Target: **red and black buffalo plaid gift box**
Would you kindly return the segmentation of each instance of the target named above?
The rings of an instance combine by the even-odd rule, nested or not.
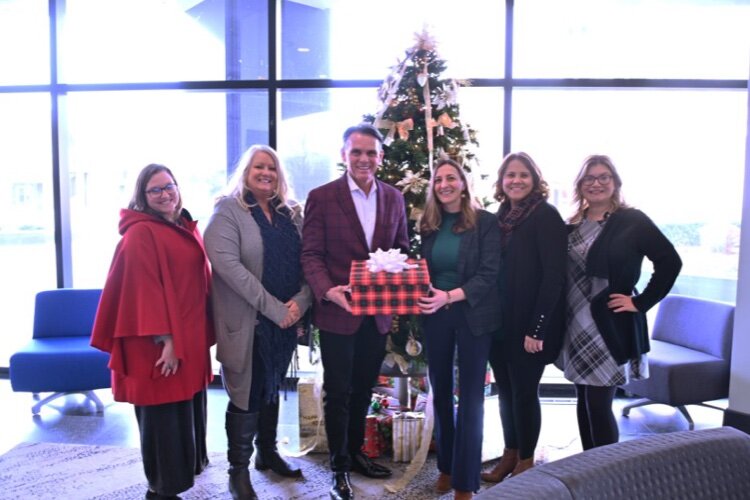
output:
[[[352,300],[352,315],[399,314],[420,314],[417,302],[419,298],[428,295],[429,291],[430,279],[426,261],[422,259],[408,259],[408,264],[417,264],[416,268],[403,270],[397,273],[382,271],[370,272],[367,267],[367,261],[353,261],[350,273],[350,280]]]

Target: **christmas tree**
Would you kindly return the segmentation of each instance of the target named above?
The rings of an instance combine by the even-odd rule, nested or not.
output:
[[[400,189],[404,195],[409,218],[410,253],[414,257],[419,257],[419,243],[418,224],[424,207],[432,165],[437,158],[448,157],[458,162],[468,173],[477,168],[477,160],[473,150],[478,144],[475,131],[461,121],[459,114],[458,89],[467,83],[441,76],[448,65],[437,53],[435,40],[424,30],[415,35],[416,43],[406,51],[405,57],[397,63],[383,82],[378,92],[380,107],[374,115],[365,115],[365,120],[379,128],[385,137],[383,162],[378,172],[380,179]],[[389,342],[389,357],[403,369],[411,359],[423,364],[419,324],[415,317],[402,317],[395,322]]]

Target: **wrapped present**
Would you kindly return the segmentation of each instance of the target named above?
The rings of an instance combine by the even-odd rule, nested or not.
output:
[[[420,445],[425,418],[424,413],[410,412],[404,412],[393,417],[393,462],[410,462],[415,455]]]
[[[385,450],[385,445],[383,441],[383,437],[379,430],[378,415],[372,414],[366,417],[365,433],[363,446],[362,447],[362,452],[370,458],[378,458]]]
[[[323,453],[328,452],[328,446],[324,422],[324,417],[322,409],[321,387],[314,377],[301,377],[298,382],[299,429],[300,449]]]
[[[392,433],[394,412],[376,414],[378,424],[378,431],[381,436],[383,448],[381,454],[384,454],[392,451]]]
[[[408,259],[406,262],[417,267],[397,272],[379,271],[373,272],[368,269],[368,261],[353,261],[350,272],[350,281],[352,300],[352,314],[357,315],[392,314],[419,314],[418,299],[429,294],[430,279],[426,261],[422,259]]]

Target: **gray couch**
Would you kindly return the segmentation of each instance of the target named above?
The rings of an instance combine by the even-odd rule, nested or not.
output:
[[[523,499],[546,500],[581,499],[601,500],[610,499],[656,499],[660,500],[679,499],[750,499],[750,436],[733,428],[721,428],[658,434],[597,448],[533,468],[515,478],[510,478],[478,494],[476,499]]]

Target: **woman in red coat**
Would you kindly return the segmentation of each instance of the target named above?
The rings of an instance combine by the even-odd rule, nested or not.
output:
[[[195,475],[201,472],[208,463],[205,441],[206,431],[206,388],[212,377],[209,350],[214,341],[208,310],[210,271],[202,240],[194,222],[183,208],[178,186],[169,168],[152,163],[141,171],[128,209],[122,209],[119,230],[122,238],[117,246],[98,309],[92,334],[92,346],[111,354],[109,366],[112,371],[112,384],[115,401],[133,403],[140,432],[142,458],[149,488],[146,499],[177,498],[177,494],[192,487]]]

